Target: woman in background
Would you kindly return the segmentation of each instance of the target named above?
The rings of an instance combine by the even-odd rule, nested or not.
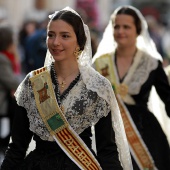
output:
[[[115,92],[121,112],[132,156],[133,166],[135,170],[151,169],[166,170],[170,169],[170,150],[166,135],[164,133],[157,119],[150,111],[148,107],[148,103],[149,97],[152,87],[155,87],[157,93],[163,102],[164,102],[167,114],[170,118],[170,88],[167,77],[162,66],[162,59],[160,55],[157,51],[153,42],[148,33],[147,24],[139,10],[131,6],[124,6],[116,9],[112,15],[104,33],[103,38],[99,44],[98,48],[93,60],[96,70],[100,72],[104,76],[109,79]]]

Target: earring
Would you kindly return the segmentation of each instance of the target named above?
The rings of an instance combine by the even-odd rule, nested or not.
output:
[[[79,56],[81,53],[82,52],[79,47],[76,47],[75,51],[74,52],[75,57],[76,55],[77,61],[79,58]]]

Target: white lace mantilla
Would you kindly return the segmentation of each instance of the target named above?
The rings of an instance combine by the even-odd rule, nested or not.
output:
[[[62,102],[63,107],[64,105],[64,113],[67,120],[76,133],[79,134],[85,130],[87,128],[97,123],[99,119],[109,113],[110,109],[109,105],[107,104],[105,100],[97,95],[97,93],[87,89],[86,86],[81,79],[70,91],[67,97]],[[54,140],[51,136],[44,124],[37,109],[32,88],[29,79],[30,75],[28,75],[18,88],[16,93],[15,96],[17,97],[17,101],[20,106],[24,107],[27,111],[30,124],[30,130],[39,136],[41,139],[46,140],[52,141]],[[55,88],[55,86],[53,83],[53,87]]]
[[[128,92],[130,95],[134,95],[138,94],[143,84],[145,83],[149,76],[152,71],[158,67],[158,60],[152,57],[148,54],[147,54],[140,50],[139,49],[134,58],[134,61],[123,82],[125,84],[128,86]]]
[[[120,82],[118,74],[116,67],[115,60],[115,56],[113,52],[108,55],[114,56],[113,57],[114,70],[116,78],[116,82],[118,85],[123,84],[127,86],[128,88],[128,94],[127,92],[126,96],[122,97],[122,99],[125,103],[133,105],[135,104],[135,102],[132,96],[132,95],[136,95],[140,93],[141,88],[143,85],[147,80],[151,72],[157,68],[158,66],[158,60],[154,58],[148,54],[139,49],[138,50],[134,57],[134,60],[131,66],[124,79],[120,84]]]

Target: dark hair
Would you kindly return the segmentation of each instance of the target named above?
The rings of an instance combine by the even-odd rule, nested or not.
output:
[[[134,19],[134,21],[136,28],[138,36],[140,34],[142,29],[141,25],[141,21],[137,14],[136,13],[132,8],[126,7],[122,7],[122,8],[118,10],[116,15],[124,14],[132,16]]]
[[[6,50],[13,42],[13,32],[11,28],[12,27],[6,26],[2,25],[4,26],[0,26],[0,51]]]
[[[72,12],[67,10],[64,10],[60,11],[56,14],[54,15],[50,21],[52,21],[60,19],[66,22],[72,26],[76,35],[78,43],[80,47],[80,50],[84,50],[84,48],[86,41],[86,37],[84,29],[82,20],[79,16]]]

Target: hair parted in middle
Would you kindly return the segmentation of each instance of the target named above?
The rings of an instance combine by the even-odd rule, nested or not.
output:
[[[84,49],[84,47],[86,43],[86,38],[87,40],[85,33],[83,25],[83,21],[82,21],[81,17],[74,13],[70,11],[66,10],[62,10],[54,14],[53,15],[50,21],[49,22],[57,20],[62,20],[66,22],[73,27],[75,33],[77,38],[78,44],[80,48],[81,51],[85,50]]]

